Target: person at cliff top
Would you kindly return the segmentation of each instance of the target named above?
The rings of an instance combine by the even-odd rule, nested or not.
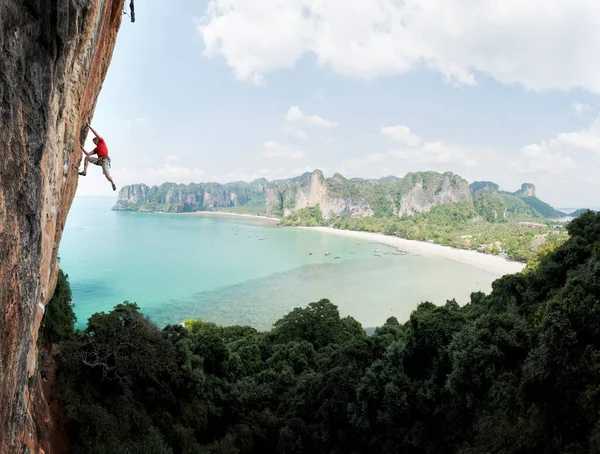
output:
[[[82,146],[81,149],[86,156],[84,162],[84,168],[82,172],[78,172],[80,176],[86,176],[88,164],[91,163],[102,167],[103,173],[108,181],[112,184],[113,191],[116,191],[116,186],[109,172],[111,161],[108,155],[108,150],[104,139],[88,124],[89,127],[95,136],[93,141],[96,147],[93,151],[87,152]],[[95,154],[98,157],[91,157]]]

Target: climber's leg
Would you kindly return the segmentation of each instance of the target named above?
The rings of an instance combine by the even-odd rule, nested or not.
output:
[[[79,175],[86,176],[88,166],[89,162],[96,163],[98,158],[91,157],[87,157],[87,155],[84,160],[84,168],[82,172],[79,172]]]
[[[115,190],[116,192],[116,186],[110,174],[109,169],[109,163],[110,162],[105,159],[104,159],[101,164],[102,166],[103,172],[106,178],[111,184],[114,192]]]

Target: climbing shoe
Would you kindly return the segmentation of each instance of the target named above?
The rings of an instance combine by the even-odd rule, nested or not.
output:
[[[113,182],[112,184],[112,187],[113,191],[116,191],[116,186]]]

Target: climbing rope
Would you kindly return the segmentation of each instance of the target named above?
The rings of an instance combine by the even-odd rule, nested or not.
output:
[[[130,0],[130,5],[131,21],[132,23],[135,22],[134,2],[134,1],[135,0]]]
[[[129,8],[130,10],[130,14],[128,14],[126,8],[124,4],[123,14],[128,16],[129,17],[130,17],[132,23],[135,22],[134,0],[130,0]]]

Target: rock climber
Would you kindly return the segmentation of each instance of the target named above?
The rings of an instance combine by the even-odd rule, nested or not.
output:
[[[91,126],[89,123],[87,125],[96,137],[92,138],[96,148],[90,152],[87,152],[82,145],[81,149],[86,156],[84,162],[84,168],[82,172],[78,172],[80,176],[86,176],[88,164],[91,163],[102,167],[103,173],[108,181],[112,184],[113,191],[116,191],[116,186],[109,172],[111,161],[108,155],[108,150],[104,140]],[[95,154],[98,157],[91,157]]]

